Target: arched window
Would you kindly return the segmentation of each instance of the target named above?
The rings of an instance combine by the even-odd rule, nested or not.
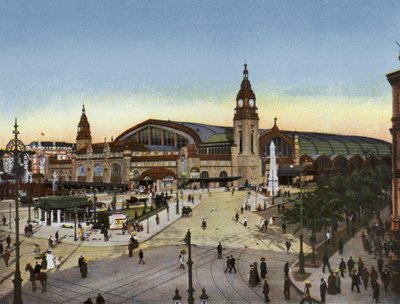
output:
[[[94,176],[97,177],[102,177],[103,175],[103,166],[100,164],[96,164],[94,168]]]
[[[348,164],[348,162],[346,158],[342,156],[338,156],[338,158],[337,156],[333,162],[334,169],[335,168],[343,169],[347,168]]]
[[[349,165],[350,169],[355,170],[355,169],[359,169],[363,167],[363,159],[361,157],[357,155],[357,156],[352,157],[349,162]]]
[[[78,167],[77,171],[77,175],[80,176],[86,176],[86,169],[84,165],[82,164]]]
[[[317,169],[325,169],[330,168],[332,167],[332,163],[329,157],[325,155],[323,155],[318,158],[315,162]]]
[[[202,171],[200,175],[201,178],[209,178],[209,173],[206,171]]]
[[[221,171],[219,174],[219,178],[227,178],[228,176],[227,172],[225,171]],[[220,181],[219,184],[220,187],[226,187],[227,185],[227,181]]]
[[[111,182],[116,182],[118,183],[122,182],[122,173],[121,166],[117,163],[113,163],[111,167]]]
[[[276,137],[272,139],[274,142],[276,148],[275,149],[275,153],[276,157],[291,157],[292,155],[292,149],[289,143],[288,143],[279,137]],[[264,152],[263,152],[268,158],[270,155],[270,147],[271,141],[268,141],[264,147]]]

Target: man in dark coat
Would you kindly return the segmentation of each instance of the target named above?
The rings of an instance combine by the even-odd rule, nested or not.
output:
[[[284,286],[284,295],[286,300],[290,300],[290,287],[291,283],[289,277],[287,276],[285,277]]]
[[[6,239],[7,247],[5,248],[10,249],[11,243],[11,238],[9,234]]]
[[[339,241],[338,246],[339,251],[339,255],[343,255],[344,243],[342,237]]]
[[[236,261],[235,259],[231,254],[230,259],[230,266],[229,273],[233,272],[232,271],[233,269],[235,273],[237,272],[236,269],[235,265]]]
[[[0,242],[0,254],[2,257],[4,250],[3,245],[1,240]]]
[[[321,278],[320,289],[321,303],[325,303],[326,294],[327,290],[327,285],[324,279],[325,278]]]
[[[255,268],[254,265],[250,265],[249,278],[249,283],[250,287],[255,287],[257,285],[256,278]]]
[[[360,293],[360,289],[359,285],[360,283],[360,279],[358,274],[356,270],[354,270],[351,277],[352,278],[351,281],[352,282],[351,285],[351,291],[354,291],[354,287],[356,287],[358,293]]]
[[[133,241],[130,240],[128,246],[129,257],[132,257],[133,253],[133,249],[134,245],[133,246]]]
[[[7,250],[7,248],[3,255],[3,257],[6,267],[8,267],[8,263],[10,258],[10,254]]]
[[[378,274],[374,267],[371,268],[370,277],[372,287],[375,283],[377,283],[378,278]]]
[[[379,289],[379,285],[377,282],[372,285],[373,289],[373,299],[375,302],[376,303],[380,302],[379,301],[379,296],[380,292]]]
[[[84,259],[81,264],[82,264],[80,268],[81,276],[82,278],[86,278],[88,270],[87,267],[87,263]]]
[[[56,244],[60,243],[59,242],[59,233],[57,230],[55,234]]]
[[[289,268],[290,270],[289,266],[289,262],[286,262],[284,266],[285,279],[286,277],[287,279],[289,272]]]
[[[105,304],[105,300],[103,296],[99,293],[96,299],[96,304]]]
[[[267,281],[268,280],[264,280],[263,292],[265,299],[265,303],[268,303],[270,301],[269,296],[269,285]]]
[[[355,264],[353,258],[352,260],[352,256],[350,256],[349,260],[347,262],[347,267],[349,272],[349,276],[351,277],[353,272],[352,272],[354,268]]]
[[[342,257],[341,260],[341,261],[339,265],[339,268],[342,278],[344,278],[344,272],[346,269],[346,264],[343,259]]]
[[[267,267],[264,256],[262,259],[261,257],[260,270],[260,275],[262,279],[265,279],[265,277],[267,273]]]
[[[384,262],[382,258],[381,257],[377,260],[378,272],[381,273],[383,272],[383,268]]]
[[[255,276],[256,284],[258,285],[261,281],[261,280],[258,273],[258,267],[256,262],[253,263],[254,267]]]
[[[33,272],[35,277],[37,278],[40,272],[41,272],[41,268],[42,268],[40,264],[37,262],[36,263],[34,268],[34,272]]]
[[[93,304],[93,301],[92,303],[91,298],[89,298],[83,303],[86,304]]]
[[[328,267],[328,271],[331,272],[330,264],[329,262],[329,258],[327,254],[324,254],[322,261],[323,259],[323,267],[322,272],[325,273],[325,269],[326,265]]]
[[[289,252],[291,247],[291,243],[290,240],[287,240],[285,243],[287,251],[288,254]]]
[[[364,270],[362,276],[364,286],[365,290],[367,290],[369,281],[370,279],[370,274],[367,268],[364,268]]]
[[[84,260],[84,257],[81,255],[78,260],[78,265],[80,269]]]
[[[390,273],[388,269],[384,269],[386,270],[382,272],[381,275],[382,283],[383,281],[385,291],[387,291],[390,280]]]
[[[231,270],[231,265],[230,256],[228,255],[226,259],[226,267],[224,272],[226,273],[228,270]]]
[[[6,226],[6,222],[7,220],[5,216],[3,215],[2,219],[3,225],[4,226]]]
[[[139,260],[138,264],[145,264],[144,259],[143,261],[144,255],[144,254],[142,250],[143,249],[140,249],[138,255],[139,256]]]
[[[222,249],[223,249],[220,241],[219,244],[217,246],[217,257],[218,259],[222,259]]]

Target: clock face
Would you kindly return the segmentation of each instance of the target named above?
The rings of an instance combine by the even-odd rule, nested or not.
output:
[[[249,99],[249,104],[252,108],[254,105],[254,99]]]
[[[243,99],[239,99],[238,102],[238,106],[241,107],[243,106]]]

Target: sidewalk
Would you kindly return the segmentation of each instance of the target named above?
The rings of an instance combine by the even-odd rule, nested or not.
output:
[[[130,234],[123,235],[121,230],[109,230],[109,242],[104,242],[104,238],[99,229],[93,230],[88,233],[88,238],[84,241],[74,241],[74,228],[60,228],[52,226],[43,225],[39,223],[33,223],[33,229],[34,233],[32,239],[33,241],[35,238],[48,239],[51,235],[54,241],[55,239],[54,235],[58,230],[60,239],[62,243],[78,244],[81,246],[91,246],[95,247],[114,246],[123,246],[127,245],[130,238]],[[183,206],[190,206],[191,208],[195,208],[202,203],[199,198],[201,192],[202,197],[202,201],[209,195],[206,190],[184,190],[183,200],[179,194],[180,201],[179,204],[179,214],[176,214],[176,200],[174,199],[169,204],[169,221],[168,218],[167,210],[165,209],[159,212],[160,224],[156,226],[155,214],[142,222],[145,231],[137,233],[138,242],[141,243],[149,239],[176,221],[181,217],[181,210]],[[20,215],[20,235],[24,234],[24,228],[28,218],[25,216]],[[11,230],[2,226],[0,232],[2,237],[10,233],[15,234],[14,222]],[[187,202],[187,196],[194,193],[195,195],[194,204]],[[221,192],[220,188],[210,189],[210,192]],[[147,233],[147,222],[149,225],[149,233]],[[20,208],[23,214],[26,208]]]
[[[346,263],[351,255],[356,262],[360,256],[361,257],[369,271],[373,265],[377,270],[377,260],[375,259],[373,254],[371,255],[364,251],[361,238],[361,234],[363,230],[361,230],[344,245],[344,254],[340,256],[337,250],[329,259],[332,272],[339,268],[338,267],[342,257]],[[361,283],[360,287],[360,293],[357,293],[356,288],[352,293],[351,288],[351,279],[347,271],[344,278],[341,277],[341,293],[334,295],[326,294],[326,303],[373,303],[373,293],[370,282],[367,291]],[[306,273],[310,274],[306,279],[311,282],[311,294],[312,298],[319,301],[320,297],[319,287],[321,278],[324,278],[327,283],[328,280],[329,272],[327,269],[325,273],[322,272],[322,262],[319,268],[305,268]],[[380,289],[380,303],[400,303],[399,295],[391,291],[391,285],[389,285],[388,291],[385,291],[379,275],[378,281]],[[295,288],[302,292],[304,288],[304,281],[297,281],[294,276],[293,271],[297,271],[297,267],[293,267],[297,262],[292,265],[292,272],[289,273],[289,277]],[[389,259],[383,256],[386,265]]]

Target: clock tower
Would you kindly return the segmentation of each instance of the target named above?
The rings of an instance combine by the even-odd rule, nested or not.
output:
[[[256,96],[252,90],[248,75],[247,64],[244,64],[243,77],[240,89],[236,98],[236,106],[234,112],[233,127],[234,125],[234,142],[236,147],[237,161],[237,167],[236,174],[243,177],[239,181],[239,185],[243,185],[247,182],[253,184],[258,183],[260,178],[260,169],[259,146],[258,136],[259,122],[258,110],[256,104]]]

